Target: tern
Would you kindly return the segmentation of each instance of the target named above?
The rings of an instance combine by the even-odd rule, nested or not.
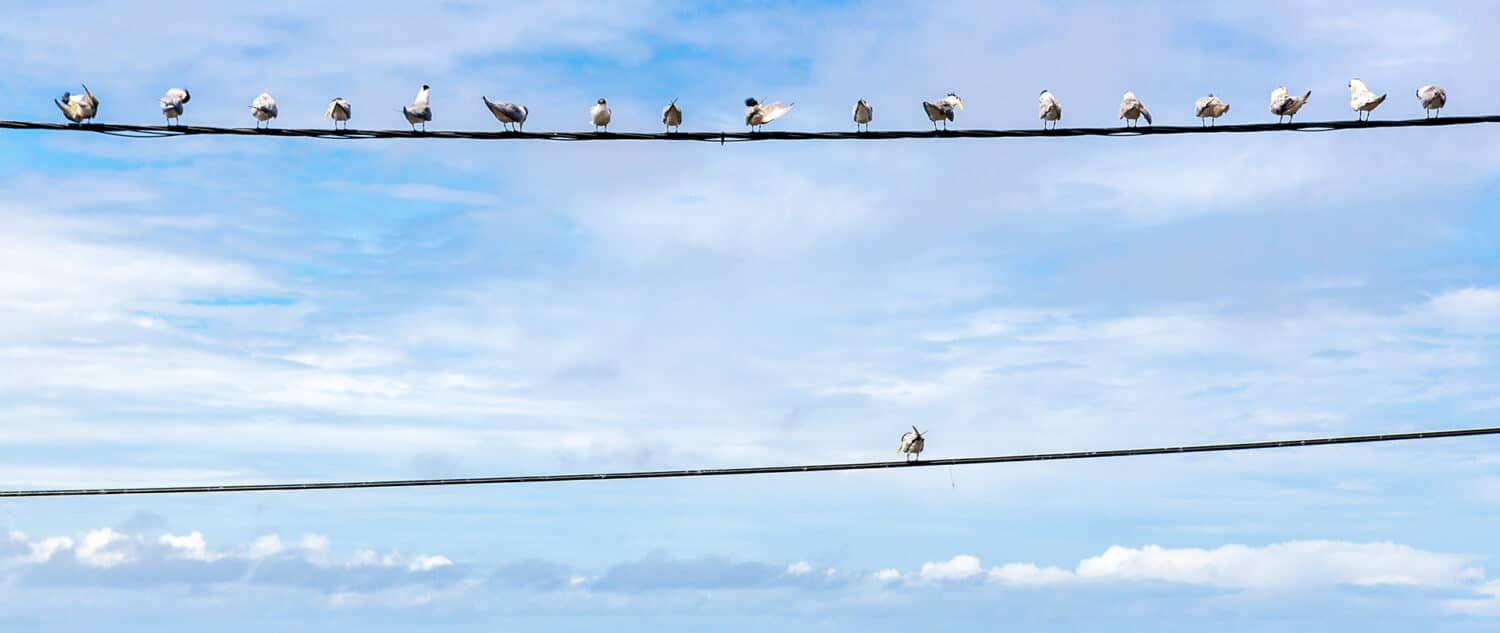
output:
[[[868,126],[873,118],[873,107],[864,99],[859,99],[854,106],[852,114],[853,120],[856,124],[856,131],[860,131],[860,126],[864,126],[863,131],[868,131]]]
[[[188,91],[182,88],[173,88],[168,90],[160,100],[161,111],[166,118],[169,127],[175,122],[178,122],[185,109],[184,105],[190,101],[191,96]]]
[[[1310,97],[1312,91],[1308,91],[1300,97],[1294,97],[1289,94],[1285,86],[1280,86],[1271,94],[1270,111],[1278,116],[1278,123],[1281,123],[1284,117],[1289,123],[1293,117],[1307,101]]]
[[[612,112],[604,98],[600,98],[590,110],[590,119],[595,128],[598,133],[601,129],[606,132],[611,119]]]
[[[677,105],[677,98],[668,103],[664,108],[662,112],[662,122],[666,127],[669,132],[676,130],[679,131],[683,116],[681,109]]]
[[[1056,97],[1049,91],[1044,89],[1039,95],[1039,117],[1043,122],[1044,130],[1048,128],[1048,122],[1051,122],[1051,129],[1056,129],[1056,125],[1062,115],[1062,108],[1060,103]]]
[[[418,123],[422,123],[422,131],[425,132],[425,124],[432,120],[432,112],[429,104],[430,86],[423,84],[412,105],[405,106],[402,110],[404,116],[411,125],[414,132]]]
[[[1434,85],[1427,85],[1420,88],[1416,93],[1419,100],[1424,108],[1424,116],[1430,116],[1435,119],[1440,113],[1440,111],[1446,104],[1446,92],[1442,87]]]
[[[266,123],[269,129],[269,122],[278,115],[278,108],[275,99],[267,93],[262,93],[255,98],[250,106],[252,115],[257,121],[257,129],[260,129],[260,123]]]
[[[97,113],[99,102],[84,83],[84,94],[74,94],[66,91],[61,99],[53,101],[68,120],[78,125],[85,121],[92,122]]]
[[[1150,113],[1144,103],[1139,100],[1133,92],[1128,91],[1123,94],[1119,110],[1119,118],[1127,121],[1125,126],[1130,127],[1133,122],[1138,127],[1138,118],[1144,118],[1149,126],[1152,122],[1152,118]]]
[[[1357,114],[1358,120],[1368,120],[1371,112],[1385,100],[1387,94],[1374,95],[1359,78],[1354,78],[1347,83],[1350,91],[1350,106]]]
[[[1223,102],[1212,93],[1205,97],[1201,97],[1195,101],[1194,112],[1196,117],[1200,118],[1200,125],[1212,125],[1220,117],[1229,111],[1230,105]]]
[[[963,109],[962,100],[954,93],[950,92],[942,99],[935,102],[922,101],[922,105],[929,119],[933,123],[935,132],[938,126],[938,122],[942,121],[943,131],[947,130],[946,123],[954,120],[956,110]]]
[[[785,115],[795,106],[795,102],[783,105],[780,101],[767,104],[760,104],[756,98],[748,98],[744,101],[746,106],[745,117],[746,124],[753,131],[759,130],[764,124],[769,123]]]
[[[907,461],[919,460],[925,444],[925,438],[923,433],[913,426],[912,431],[904,433],[901,438],[898,447],[898,453],[907,455]]]
[[[347,129],[347,122],[352,116],[352,108],[349,102],[339,96],[330,102],[328,108],[325,110],[324,117],[333,119],[335,129],[339,129],[339,122],[344,122],[344,129]]]
[[[485,97],[481,98],[492,114],[502,125],[508,131],[520,131],[524,126],[528,113],[527,107],[509,102],[492,102]]]

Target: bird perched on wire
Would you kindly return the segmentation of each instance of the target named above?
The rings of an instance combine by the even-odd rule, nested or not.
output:
[[[522,131],[528,114],[528,109],[523,105],[507,102],[492,102],[482,96],[483,101],[488,109],[497,120],[502,123],[503,127],[509,131],[513,125],[515,131]]]
[[[412,127],[413,131],[416,131],[416,124],[421,123],[423,132],[425,132],[425,124],[432,120],[432,112],[430,106],[430,86],[423,84],[413,103],[402,109],[403,115]]]
[[[597,133],[601,128],[607,132],[607,127],[610,122],[612,113],[604,98],[599,98],[590,110],[590,119]]]
[[[873,120],[873,107],[864,99],[859,99],[854,106],[852,114],[853,120],[856,124],[856,131],[860,131],[860,126],[864,126],[864,131],[868,131],[868,124]]]
[[[666,127],[669,132],[674,130],[679,131],[683,115],[681,109],[676,105],[677,99],[674,99],[664,107],[662,114],[662,122]]]
[[[1368,89],[1364,83],[1357,77],[1348,81],[1348,87],[1350,91],[1350,106],[1357,114],[1358,120],[1368,120],[1370,115],[1386,98],[1387,94],[1376,95]]]
[[[762,105],[754,98],[748,98],[744,101],[746,106],[745,117],[746,124],[753,131],[759,130],[764,124],[769,123],[785,115],[795,106],[795,102],[783,105],[780,101]]]
[[[347,122],[352,116],[352,108],[349,102],[340,97],[332,99],[323,116],[333,120],[335,129],[339,129],[339,123],[344,121],[344,129],[347,129]]]
[[[1152,118],[1150,113],[1142,101],[1139,100],[1133,92],[1128,91],[1123,94],[1119,110],[1119,118],[1126,120],[1126,126],[1130,127],[1132,123],[1138,126],[1138,118],[1144,118],[1149,126],[1152,122]]]
[[[1446,105],[1446,92],[1442,87],[1434,85],[1426,85],[1417,90],[1416,94],[1424,109],[1424,116],[1431,116],[1434,118],[1440,114],[1440,110]]]
[[[252,115],[257,121],[257,129],[259,129],[261,123],[266,123],[269,129],[269,122],[278,115],[278,108],[275,99],[267,93],[262,93],[255,98],[250,106]]]
[[[907,455],[907,461],[919,460],[925,444],[924,434],[913,425],[912,431],[904,433],[901,438],[898,447],[898,453]]]
[[[1200,119],[1200,125],[1204,125],[1206,120],[1211,124],[1224,114],[1230,109],[1230,105],[1223,102],[1212,93],[1196,100],[1194,108],[1195,115]]]
[[[1056,129],[1056,124],[1060,119],[1062,115],[1062,108],[1059,100],[1049,91],[1044,89],[1039,95],[1039,117],[1043,122],[1044,130],[1048,128],[1048,121],[1052,124],[1051,129]]]
[[[1300,97],[1291,96],[1284,85],[1271,92],[1270,111],[1278,116],[1278,123],[1281,123],[1284,117],[1289,123],[1293,117],[1307,101],[1310,97],[1312,91],[1308,91]]]
[[[922,105],[929,119],[934,125],[934,130],[937,131],[938,121],[942,121],[943,131],[947,129],[946,124],[955,119],[955,110],[961,110],[963,106],[961,99],[954,93],[950,92],[942,99],[935,102],[923,101]]]
[[[66,91],[61,99],[53,101],[68,120],[74,123],[92,122],[97,113],[99,102],[90,91],[88,87],[83,84],[84,94],[74,94]]]
[[[167,125],[171,126],[174,122],[179,122],[180,117],[185,111],[185,104],[189,102],[191,98],[190,92],[182,88],[173,88],[168,90],[160,100],[161,111],[167,120]]]

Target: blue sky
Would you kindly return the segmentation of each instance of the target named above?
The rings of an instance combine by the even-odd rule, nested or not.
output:
[[[0,420],[0,487],[14,488],[455,476],[889,459],[908,425],[931,429],[927,457],[1490,426],[1500,405],[1500,238],[1494,214],[1500,158],[1487,127],[1161,138],[738,144],[328,141],[210,137],[146,140],[35,132],[0,133]],[[1500,626],[1496,445],[1485,439],[1305,451],[811,476],[289,494],[24,500],[0,504],[0,630],[493,631],[1033,630],[1038,631],[1488,631]],[[1492,112],[1495,6],[1367,2],[1208,7],[1165,3],[720,4],[610,3],[605,6],[375,3],[346,9],[273,1],[222,7],[79,2],[14,8],[0,27],[4,119],[60,120],[49,99],[86,81],[101,100],[100,122],[157,123],[156,98],[173,85],[192,90],[184,123],[249,126],[248,101],[264,90],[278,97],[281,127],[317,127],[330,97],[352,101],[355,127],[396,128],[419,84],[433,85],[434,129],[498,129],[479,96],[528,104],[528,130],[584,130],[593,99],[608,97],[617,130],[655,131],[661,106],[677,97],[689,130],[739,130],[744,96],[798,103],[774,129],[852,129],[848,109],[861,96],[876,106],[873,129],[925,128],[919,100],[960,93],[959,127],[1035,127],[1035,94],[1047,87],[1064,103],[1064,126],[1112,125],[1121,92],[1134,90],[1163,124],[1192,124],[1192,100],[1212,91],[1233,106],[1224,122],[1262,122],[1274,87],[1314,93],[1299,119],[1351,119],[1344,84],[1353,75],[1391,96],[1376,118],[1419,117],[1418,85],[1446,85],[1452,115]]]

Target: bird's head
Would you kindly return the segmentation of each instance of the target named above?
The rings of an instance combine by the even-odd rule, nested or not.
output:
[[[918,439],[923,439],[925,434],[914,426],[912,426],[912,429]]]
[[[760,104],[757,99],[753,98],[747,98],[744,103],[748,107],[754,107]]]
[[[426,84],[421,85],[421,90],[430,90],[430,86]]]
[[[606,99],[602,98],[600,98],[595,102],[599,105],[605,105],[606,103]]]
[[[1131,91],[1127,91],[1122,95],[1122,99],[1127,101],[1136,99],[1136,95]]]
[[[185,89],[183,90],[184,96],[181,103],[186,103],[190,101],[191,97],[190,92]]]
[[[1039,93],[1039,96],[1048,94],[1049,90],[1045,89]]]
[[[963,109],[963,105],[961,99],[955,94],[957,93],[950,92],[944,100],[948,102],[961,111]]]
[[[1272,99],[1280,99],[1286,97],[1288,94],[1287,88],[1285,86],[1281,86],[1273,91],[1272,96],[1271,94]]]
[[[1365,89],[1364,83],[1358,78],[1349,80],[1348,85],[1351,95]]]

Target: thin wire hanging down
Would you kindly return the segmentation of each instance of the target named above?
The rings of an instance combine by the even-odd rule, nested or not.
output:
[[[986,130],[940,130],[809,132],[784,131],[730,132],[667,132],[661,133],[577,132],[443,131],[225,128],[196,126],[152,126],[109,124],[68,124],[0,120],[0,129],[87,132],[134,138],[155,138],[209,135],[225,135],[346,140],[383,139],[435,139],[589,141],[629,140],[642,141],[695,141],[719,143],[778,140],[859,140],[1076,137],[1093,136],[1136,136],[1293,131],[1313,132],[1412,127],[1439,127],[1500,122],[1500,115],[1485,115],[1401,120],[1339,121],[1237,124],[1211,127],[1193,126],[1155,126],[1131,127]]]
[[[495,484],[513,484],[748,475],[865,470],[1092,459],[1135,456],[1220,452],[1480,436],[1500,434],[1500,427],[1453,430],[1221,444],[1194,445],[1171,447],[1028,454],[915,461],[896,461],[785,466],[549,475],[304,483],[207,485],[124,488],[101,488],[0,491],[0,497],[62,497],[161,494],[288,491]]]

